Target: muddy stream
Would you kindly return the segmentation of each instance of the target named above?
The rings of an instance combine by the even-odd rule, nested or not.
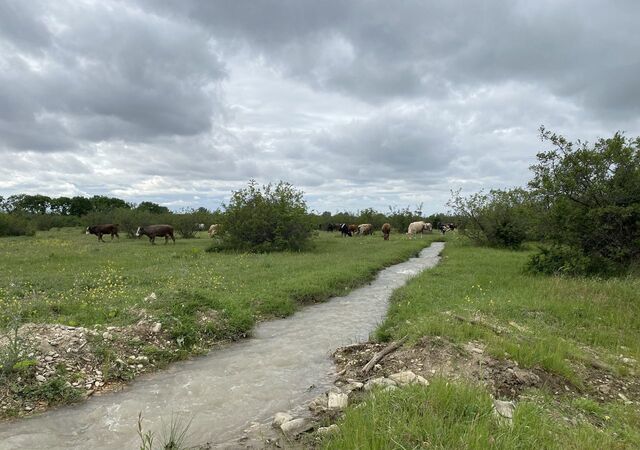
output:
[[[188,441],[191,445],[228,443],[240,437],[254,423],[269,423],[275,412],[295,410],[302,414],[308,401],[325,391],[331,384],[335,376],[330,354],[338,347],[365,340],[384,317],[392,291],[403,285],[412,276],[437,264],[444,243],[434,243],[417,257],[382,270],[373,282],[342,297],[336,297],[326,302],[306,307],[289,318],[261,323],[256,327],[252,338],[217,349],[205,356],[171,365],[168,369],[140,377],[120,392],[103,395],[77,405],[60,408],[31,418],[0,424],[0,449],[139,449],[140,441],[136,432],[138,414],[142,411],[144,428],[159,434],[170,422],[173,414],[192,419]]]

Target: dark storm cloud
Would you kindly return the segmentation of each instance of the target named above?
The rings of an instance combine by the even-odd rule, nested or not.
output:
[[[198,206],[198,200],[218,201],[252,177],[263,183],[284,178],[305,190],[314,208],[337,210],[424,204],[427,211],[443,210],[450,189],[460,187],[465,191],[525,184],[536,152],[541,150],[536,128],[542,124],[573,139],[605,137],[622,128],[630,135],[640,134],[640,85],[636,80],[640,65],[639,3],[634,1],[497,1],[358,1],[266,0],[253,2],[170,0],[24,2],[10,0],[0,5],[0,159],[0,195],[25,191],[51,194],[102,193],[163,202],[173,207]]]
[[[40,12],[45,17],[26,19],[33,11],[26,10],[30,2],[15,2],[8,7],[20,26],[24,21],[30,28],[26,35],[10,30],[4,34],[6,47],[13,47],[13,51],[0,57],[0,117],[2,129],[20,129],[20,132],[2,133],[1,138],[4,146],[38,151],[65,150],[79,146],[84,141],[100,141],[113,139],[146,140],[159,135],[193,135],[208,131],[215,115],[223,113],[217,84],[224,76],[224,66],[211,47],[207,33],[196,27],[174,22],[119,5],[60,3],[46,5]]]

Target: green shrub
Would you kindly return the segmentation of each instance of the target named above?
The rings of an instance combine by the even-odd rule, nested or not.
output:
[[[35,234],[35,228],[30,220],[26,216],[19,214],[10,214],[0,213],[0,236],[17,236],[26,235],[31,236]]]
[[[297,191],[291,184],[280,181],[276,186],[269,184],[260,188],[256,182],[252,180],[247,187],[233,193],[229,205],[224,205],[225,211],[221,222],[224,233],[220,242],[216,243],[212,249],[225,249],[255,252],[264,252],[290,250],[297,251],[307,248],[310,244],[312,234],[313,224],[308,218],[306,205],[301,191]]]
[[[541,217],[545,224],[545,238],[556,247],[536,255],[529,266],[533,270],[540,270],[546,273],[557,265],[570,268],[572,273],[592,274],[597,273],[606,275],[623,273],[640,260],[640,137],[632,141],[617,133],[610,139],[600,139],[592,147],[580,142],[573,144],[561,136],[548,132],[541,128],[542,139],[554,144],[555,150],[537,154],[538,164],[532,167],[534,178],[529,184],[534,195],[547,205],[548,212]],[[574,256],[579,260],[574,263],[569,260]]]
[[[528,193],[522,189],[504,190],[492,190],[487,194],[481,192],[465,198],[457,191],[448,204],[458,217],[458,225],[460,230],[477,244],[516,249],[525,241],[532,225],[531,214],[532,210],[531,201]]]

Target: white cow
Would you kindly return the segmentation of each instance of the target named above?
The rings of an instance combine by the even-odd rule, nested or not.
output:
[[[420,233],[422,238],[422,235],[427,228],[427,224],[423,221],[416,221],[418,222],[413,222],[409,225],[407,234],[410,239],[411,239],[418,233]]]
[[[208,234],[210,238],[211,238],[217,234],[219,230],[219,224],[213,224],[209,227],[208,232]]]

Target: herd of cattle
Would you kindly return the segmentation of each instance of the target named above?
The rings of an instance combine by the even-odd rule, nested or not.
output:
[[[369,235],[373,234],[373,224],[359,224],[361,225],[342,223],[330,224],[326,227],[328,231],[340,231],[342,236],[365,235]],[[433,232],[433,226],[431,223],[422,221],[412,222],[408,227],[407,236],[411,239],[418,234],[422,235],[426,232],[429,233]],[[444,234],[457,228],[454,223],[443,223],[438,226],[438,228],[442,234]],[[391,232],[391,226],[388,222],[382,225],[381,229],[384,240],[388,240]]]
[[[155,237],[165,237],[165,244],[171,239],[175,244],[174,229],[171,225],[161,224],[163,225],[151,225],[138,227],[134,236],[140,237],[144,235],[148,237],[151,244],[155,244]],[[337,231],[341,232],[342,237],[357,235],[373,235],[373,224],[362,224],[358,225],[354,224],[338,223],[340,224],[329,224],[327,228],[330,231]],[[118,231],[119,224],[100,224],[98,225],[90,226],[86,228],[86,234],[93,234],[97,236],[99,241],[104,242],[103,236],[110,235],[112,240],[115,237],[119,238]],[[433,227],[431,223],[422,221],[417,221],[412,223],[408,226],[407,235],[411,240],[415,235],[433,232]],[[456,229],[455,223],[445,223],[438,226],[442,234]],[[381,229],[384,240],[388,240],[391,232],[391,226],[388,222],[382,225]],[[212,224],[207,231],[210,238],[219,233],[219,224]],[[195,224],[195,228],[200,231],[205,230],[205,224]]]

